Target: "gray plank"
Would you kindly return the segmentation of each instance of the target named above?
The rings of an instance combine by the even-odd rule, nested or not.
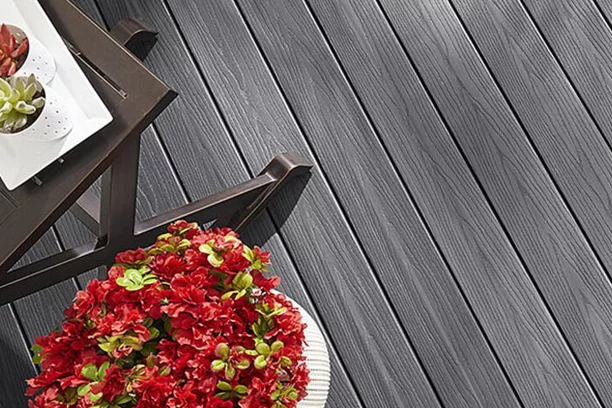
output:
[[[71,279],[58,284],[20,299],[14,302],[15,310],[25,330],[29,344],[33,344],[37,336],[44,335],[62,325],[63,311],[72,302],[77,290],[75,280]],[[61,249],[53,230],[49,230],[26,254],[18,264],[26,264],[42,259],[59,252]]]
[[[528,0],[522,2],[554,53],[562,65],[566,73],[595,119],[602,129],[608,141],[612,142],[612,70],[612,31],[592,0],[576,0],[534,1]]]
[[[612,142],[612,31],[592,1],[575,0],[569,1],[559,0],[557,1],[525,1],[524,3],[533,20],[561,65],[568,78],[602,132],[609,146]],[[607,195],[611,191],[608,182],[610,175],[600,173],[600,169],[608,173],[609,159],[606,149],[592,158],[579,157],[579,151],[575,150],[569,153],[576,155],[577,159],[585,163],[593,162],[604,155],[605,159],[592,167],[581,169],[587,181],[581,188],[589,190],[589,200],[584,204],[593,207],[592,214],[579,214],[580,206],[575,208],[592,244],[608,271],[612,271],[612,224],[610,217],[612,206]],[[573,136],[580,145],[590,143],[589,137],[583,137],[583,128],[573,127]],[[593,187],[602,182],[605,188]],[[568,126],[572,126],[572,122],[566,121]],[[591,188],[598,190],[591,193]],[[587,135],[591,128],[587,127]],[[601,5],[607,3],[602,0]]]
[[[257,113],[257,111],[255,111],[253,106],[247,106],[247,110],[241,109],[238,105],[237,107],[244,112],[242,113],[238,112],[235,114],[242,116],[248,115],[248,120],[245,120],[245,122],[251,124],[250,126],[255,123],[258,128],[258,134],[263,132],[268,133],[270,130],[267,129],[278,129],[273,121],[271,121],[268,119],[258,121],[258,116],[264,118],[261,113]],[[366,371],[366,366],[365,364],[364,357],[360,354],[362,353],[357,345],[350,345],[350,349],[354,350],[350,356],[351,358],[344,360],[348,367],[349,363],[353,369],[352,371],[355,372],[354,367],[358,366],[362,368],[356,371]],[[343,320],[344,329],[339,333],[339,327],[330,328],[330,332],[332,333],[332,338],[335,343],[338,336],[342,338],[346,337],[347,333],[352,333],[351,328],[347,324],[346,320],[348,320],[344,316],[340,319],[342,313],[338,313],[337,306],[334,312],[333,310],[334,320]],[[214,145],[216,149],[215,152],[223,146],[228,144],[229,141],[224,130],[222,134],[224,136],[220,139],[215,137],[219,130],[218,131],[219,126],[215,125],[216,129],[214,128],[212,129],[215,133],[209,135],[205,133],[207,136],[207,138],[213,138],[212,140],[215,142],[220,141],[219,145],[217,146]],[[303,269],[304,269],[303,276],[313,273],[309,270],[317,270],[317,269],[321,270],[321,264],[316,265],[313,267],[307,268],[314,263],[310,260]],[[258,171],[262,166],[264,161],[265,161],[270,157],[271,153],[268,153],[258,159],[258,162],[255,162],[254,165],[253,170]],[[195,107],[199,107],[202,103],[194,105],[190,104],[186,107],[186,114],[185,112],[181,115],[191,115]],[[211,114],[212,118],[211,123],[218,123],[218,114],[214,110],[207,114],[209,115],[204,115],[204,118]],[[344,259],[342,259],[335,261],[336,265],[350,265],[354,264],[354,262],[350,260],[348,264],[346,264],[346,256],[343,256]],[[317,300],[317,305],[319,308],[319,310],[324,310],[326,311],[335,309],[328,306],[330,301],[328,299],[326,306],[322,308],[322,304]],[[290,201],[292,199],[291,195],[295,197],[300,192],[291,192],[287,191],[283,196],[286,201],[288,196]],[[252,94],[257,91],[253,86],[246,84],[246,86],[251,87],[250,94],[245,97],[249,98],[253,98]],[[335,209],[335,205],[332,201],[331,204],[328,200],[326,207],[331,208],[334,212],[338,210]],[[364,313],[357,309],[356,311],[352,313],[348,311],[344,312],[344,315],[350,316],[351,314],[356,315],[359,313]],[[246,100],[244,95],[237,100],[237,102],[242,103],[253,103]],[[290,205],[289,203],[285,205],[283,212],[288,214],[290,211]],[[351,254],[356,254],[353,256],[360,257],[358,250],[349,249]],[[382,395],[375,404],[380,404],[385,399]],[[307,227],[301,226],[300,229],[314,229],[311,226]],[[346,355],[346,346],[342,346],[345,347],[345,351],[340,350],[340,354]],[[147,3],[147,12],[150,12],[150,8],[154,8]],[[367,388],[372,388],[372,384],[370,381],[367,385]],[[176,48],[176,42],[173,42],[171,48]],[[202,129],[207,130],[208,125],[204,124]],[[252,143],[260,143],[254,137]],[[161,23],[156,21],[155,24],[158,28]],[[189,81],[193,83],[193,76],[190,76]],[[161,117],[159,122],[158,120],[158,124],[161,130]],[[358,269],[363,271],[364,267],[363,266],[359,266]],[[284,149],[277,149],[274,153],[287,149]],[[360,322],[359,324],[355,324],[356,327],[363,326]],[[387,376],[383,377],[386,379],[381,379],[380,382],[386,381]],[[328,294],[330,291],[330,287],[325,290]],[[173,67],[177,64],[173,63],[168,66]],[[233,124],[239,127],[241,126],[237,124],[236,120]],[[363,304],[361,304],[359,309],[363,310]],[[271,109],[279,109],[272,105]],[[177,168],[180,168],[181,164],[177,163]],[[297,262],[301,267],[304,263]],[[313,200],[311,192],[310,195],[310,200]],[[186,123],[193,123],[191,119]],[[290,130],[291,128],[287,131],[294,132],[296,130]],[[338,301],[336,300],[331,303],[332,305]],[[188,185],[189,181],[185,181],[185,184]],[[301,211],[296,209],[294,213]],[[347,266],[341,268],[347,270]],[[319,293],[318,297],[319,299],[322,297]],[[170,146],[169,149],[172,153],[172,149]],[[329,195],[329,192],[325,192],[326,195]],[[329,249],[326,249],[326,252],[329,253]],[[164,15],[165,19],[167,19],[167,15]],[[354,321],[352,317],[349,321]],[[184,58],[178,60],[184,61]],[[342,289],[346,292],[347,292],[347,289]],[[371,345],[376,348],[377,350],[377,346]],[[178,122],[175,126],[179,126]],[[192,129],[189,133],[193,133]],[[290,147],[288,143],[286,147]],[[318,204],[317,207],[322,208]],[[357,336],[362,338],[365,336]],[[174,159],[174,156],[171,152],[171,154]],[[367,371],[372,371],[369,368]],[[369,273],[367,271],[364,275]],[[329,321],[328,318],[324,320]],[[286,127],[286,126],[287,125],[280,125]],[[334,266],[330,267],[335,269]],[[262,106],[259,103],[258,106]],[[204,142],[198,142],[199,144]],[[300,210],[304,212],[304,209]],[[343,252],[346,254],[346,250]],[[379,364],[378,362],[373,364]],[[349,368],[349,372],[352,370]],[[162,40],[164,37],[162,35]],[[172,53],[168,55],[173,55]],[[320,183],[319,181],[315,183]],[[316,211],[321,211],[320,209]],[[143,10],[144,8],[139,9]],[[172,60],[176,61],[177,59]],[[288,246],[291,248],[291,245]],[[201,114],[198,116],[202,116]],[[287,224],[285,225],[284,229]],[[341,269],[337,267],[336,267],[336,268]],[[181,68],[184,69],[184,67]],[[235,153],[232,154],[235,155]]]
[[[8,408],[23,407],[27,406],[27,399],[25,398],[26,380],[36,375],[36,371],[30,359],[30,354],[28,350],[28,346],[22,335],[15,316],[10,305],[0,306],[0,397],[0,408]]]
[[[538,294],[473,179],[464,177],[468,171],[442,122],[435,119],[435,111],[419,83],[416,75],[379,10],[370,3],[354,2],[352,8],[343,1],[341,9],[326,6],[331,2],[313,1],[337,53],[353,82],[402,173],[410,186],[429,225],[440,244],[498,354],[525,404],[540,406],[571,406],[577,403],[597,406],[597,402],[541,301]],[[414,9],[407,10],[394,3],[391,13],[413,27],[435,18]],[[433,38],[444,36],[444,30],[438,27],[437,34],[412,33],[411,38]],[[551,366],[555,367],[554,378],[551,382]],[[436,46],[427,43],[428,50],[436,50]],[[533,331],[533,326],[543,328],[541,332]],[[484,272],[488,280],[482,281]]]
[[[389,305],[351,232],[330,191],[329,187],[318,166],[300,198],[297,184],[278,198],[272,206],[273,217],[278,224],[284,223],[281,230],[289,248],[297,263],[309,267],[310,271],[304,278],[317,304],[327,304],[324,317],[334,338],[341,357],[367,405],[424,406],[437,406],[436,398],[415,357]],[[226,3],[169,2],[175,13],[229,125],[240,146],[249,147],[242,150],[250,166],[260,168],[267,157],[276,152],[290,149],[308,153],[304,148],[303,139],[234,4]],[[394,344],[396,355],[391,357],[384,345]],[[386,327],[384,331],[375,332],[375,327]],[[320,237],[325,230],[325,243]],[[317,255],[313,258],[313,246]],[[412,378],[408,384],[404,378]]]
[[[106,17],[111,24],[126,16],[147,18],[161,33],[159,42],[147,59],[147,64],[181,94],[180,98],[164,112],[156,122],[161,137],[168,149],[189,197],[200,198],[243,181],[251,177],[225,128],[204,84],[199,78],[199,72],[184,47],[177,47],[181,42],[180,35],[161,2],[130,1],[117,4],[101,3]],[[299,276],[299,272],[291,259],[267,212],[261,216],[247,231],[246,241],[262,245],[272,252],[275,265],[273,272],[279,274],[283,280],[282,289],[299,302],[312,314],[325,331],[325,327],[309,297]],[[361,406],[350,380],[338,358],[334,345],[330,342],[333,381],[328,402],[329,407],[356,407]],[[175,61],[183,61],[178,67]]]
[[[30,360],[29,348],[33,343],[36,336],[45,334],[60,324],[62,319],[62,310],[70,301],[75,292],[73,281],[66,281],[48,289],[28,296],[17,301],[11,306],[7,305],[0,308],[0,394],[2,398],[0,406],[8,408],[26,406],[26,400],[24,396],[26,385],[25,380],[37,374]],[[59,246],[54,232],[50,229],[24,256],[15,267],[27,264],[58,252]]]
[[[610,304],[606,296],[609,286],[603,270],[587,244],[578,226],[556,190],[553,183],[528,141],[518,122],[479,58],[450,5],[445,1],[433,1],[423,6],[416,1],[400,3],[394,0],[383,0],[389,17],[448,123],[511,237],[574,351],[584,358],[593,350],[602,350],[602,346],[584,335],[586,329],[592,334],[601,330],[586,310],[593,307],[597,314],[608,315]],[[585,381],[573,359],[567,357],[557,379],[561,392],[576,403],[598,405],[591,388]],[[424,38],[421,42],[411,41],[414,37]],[[598,283],[591,286],[591,279]]]
[[[531,138],[587,235],[595,237],[603,235],[602,230],[612,231],[612,215],[609,204],[612,200],[612,153],[571,85],[522,6],[515,1],[505,0],[496,2],[452,0],[494,75],[509,99]],[[612,405],[612,393],[607,380],[612,377],[612,317],[610,310],[612,291],[608,278],[593,262],[575,261],[583,258],[561,249],[581,269],[582,281],[579,286],[573,280],[570,285],[579,287],[581,291],[569,299],[576,299],[572,308],[566,312],[572,315],[571,320],[563,324],[563,318],[559,320],[576,353],[605,405]],[[575,228],[559,225],[563,229],[575,235]],[[571,251],[585,246],[581,241],[579,245],[571,245]],[[600,246],[609,248],[610,236]],[[557,269],[547,271],[552,275],[559,273]],[[555,215],[555,224],[561,224]],[[553,252],[550,256],[558,258]],[[554,285],[559,285],[556,279]]]
[[[612,3],[606,0],[594,0],[595,5],[597,6],[599,10],[607,21],[608,25],[610,25],[612,20]]]
[[[504,376],[466,303],[417,214],[383,147],[378,140],[350,87],[325,43],[304,2],[288,0],[283,2],[268,1],[260,2],[239,1],[247,20],[251,25],[290,104],[322,166],[331,181],[368,257],[375,260],[376,270],[394,304],[417,352],[445,405],[459,407],[519,406],[518,402]],[[347,14],[337,8],[334,13],[322,12],[337,24],[338,17]],[[291,53],[284,52],[287,44],[292,44]],[[308,149],[305,143],[299,149]]]
[[[246,242],[261,245],[266,250],[271,251],[273,264],[270,270],[272,274],[280,276],[281,283],[278,289],[296,301],[310,313],[321,329],[328,344],[330,354],[332,382],[330,392],[326,406],[330,408],[351,408],[364,407],[360,401],[343,364],[340,360],[338,353],[330,337],[326,322],[321,315],[322,311],[317,308],[305,289],[303,280],[300,276],[298,269],[281,239],[268,214],[261,216],[250,225],[241,238]]]

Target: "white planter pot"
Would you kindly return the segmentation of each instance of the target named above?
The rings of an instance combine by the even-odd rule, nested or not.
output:
[[[307,388],[308,396],[298,404],[298,408],[321,408],[325,407],[329,391],[331,379],[331,372],[329,355],[324,337],[318,326],[312,317],[296,302],[292,300],[293,304],[298,308],[307,327],[305,331],[305,336],[307,345],[305,347],[306,363],[310,373],[310,383]]]

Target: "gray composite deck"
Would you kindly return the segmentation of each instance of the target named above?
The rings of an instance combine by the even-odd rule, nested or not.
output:
[[[249,179],[279,152],[297,149],[316,163],[311,177],[288,188],[246,233],[244,238],[273,252],[276,273],[284,278],[283,289],[315,315],[329,340],[334,378],[328,407],[612,407],[612,117],[612,2],[605,0],[75,0],[95,20],[107,27],[124,17],[142,17],[162,33],[146,64],[182,95],[143,135],[138,215],[142,219]],[[24,407],[24,379],[36,373],[27,350],[35,338],[60,324],[64,307],[91,276],[91,272],[0,308],[0,408]],[[92,239],[69,213],[26,255],[25,263]]]

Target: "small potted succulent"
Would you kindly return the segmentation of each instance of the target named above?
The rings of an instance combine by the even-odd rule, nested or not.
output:
[[[9,77],[13,75],[22,67],[26,60],[29,49],[29,41],[24,32],[16,27],[3,24],[0,27],[0,77]]]
[[[41,83],[36,79],[34,75],[30,75],[29,77],[15,76],[5,79],[0,78],[0,133],[9,134],[16,134],[26,129],[34,123],[40,116],[45,104],[45,91]]]
[[[28,404],[32,408],[324,408],[330,379],[329,359],[323,336],[312,319],[296,304],[274,289],[280,279],[267,276],[270,254],[244,244],[236,233],[227,228],[202,231],[196,223],[180,221],[169,226],[168,233],[161,235],[151,248],[126,251],[118,255],[107,280],[93,280],[84,291],[78,293],[73,305],[68,308],[62,329],[37,339],[33,348],[34,362],[41,365],[41,375],[28,381],[28,394],[35,397]]]

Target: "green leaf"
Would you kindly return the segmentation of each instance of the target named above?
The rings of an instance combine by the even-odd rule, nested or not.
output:
[[[32,99],[31,105],[35,107],[37,109],[41,109],[44,107],[45,103],[46,102],[44,97],[39,97],[33,100]]]
[[[149,329],[150,335],[150,339],[155,339],[160,336],[160,331],[155,327],[150,327]]]
[[[245,258],[251,262],[253,262],[255,259],[255,254],[252,250],[252,249],[245,245],[244,246],[244,250],[243,255]]]
[[[215,396],[222,399],[223,400],[229,400],[232,396],[232,392],[222,392],[215,394]]]
[[[215,355],[223,360],[227,360],[228,357],[230,352],[230,348],[228,344],[224,343],[219,343],[221,344],[218,344],[215,350]]]
[[[292,366],[292,360],[289,358],[285,356],[282,356],[280,361],[280,365],[283,367],[287,368]]]
[[[262,355],[267,356],[270,354],[271,350],[270,346],[268,346],[268,344],[262,342],[258,344],[257,343],[256,348],[257,352]]]
[[[271,347],[271,351],[274,353],[278,352],[279,351],[284,347],[284,343],[281,341],[274,341]]]
[[[138,283],[142,281],[142,275],[140,271],[136,269],[127,269],[124,273],[124,277],[125,277],[135,283]]]
[[[260,355],[255,359],[254,364],[255,368],[260,369],[260,370],[265,368],[267,365],[266,357],[264,355]]]
[[[209,255],[215,253],[215,249],[213,247],[210,243],[206,243],[201,245],[200,244],[199,251],[201,252]]]
[[[208,262],[215,267],[218,267],[222,265],[224,260],[220,255],[216,254],[210,254],[207,258]]]
[[[114,351],[116,347],[116,344],[109,342],[99,343],[99,348],[108,353],[110,353]]]
[[[229,383],[224,381],[220,381],[217,385],[217,388],[222,391],[232,391],[232,387]]]
[[[157,278],[153,275],[148,275],[143,281],[142,283],[145,285],[149,285],[153,284],[157,282]]]
[[[229,381],[233,380],[236,374],[236,371],[234,367],[229,364],[226,364],[225,371],[225,376]]]
[[[84,377],[90,380],[94,381],[96,380],[97,370],[96,366],[93,364],[87,364],[82,368],[81,373]]]
[[[1,78],[0,79],[0,91],[5,96],[9,96],[11,93],[12,89],[9,83],[5,80]]]
[[[232,282],[232,283],[236,288],[241,289],[247,289],[251,287],[253,282],[253,277],[251,276],[249,272],[239,272],[234,278]]]
[[[106,370],[110,367],[110,363],[108,361],[103,363],[102,363],[97,372],[97,379],[98,381],[102,381],[103,380],[106,373]]]
[[[24,89],[19,91],[23,92],[22,93],[25,100],[30,100],[33,98],[37,91],[37,86],[34,84],[30,84]]]
[[[234,389],[235,392],[243,395],[248,393],[248,389],[246,386],[239,384]]]
[[[77,392],[78,396],[82,397],[89,393],[90,391],[90,384],[82,384],[77,388]]]
[[[101,393],[95,394],[91,393],[89,396],[89,397],[92,402],[96,402],[98,401],[102,398],[103,394]]]
[[[116,397],[114,403],[116,405],[121,405],[132,401],[133,398],[131,396],[127,395]]]
[[[238,293],[238,291],[228,291],[222,295],[221,300],[226,300],[232,297],[233,295]]]
[[[248,369],[250,366],[250,362],[248,359],[244,359],[240,361],[236,366],[237,369],[242,370]]]
[[[17,103],[14,108],[17,112],[27,115],[31,115],[35,113],[36,112],[36,108],[22,100],[18,102]]]
[[[219,372],[223,370],[225,368],[226,364],[226,363],[220,360],[214,360],[211,364],[211,370],[214,372]]]

